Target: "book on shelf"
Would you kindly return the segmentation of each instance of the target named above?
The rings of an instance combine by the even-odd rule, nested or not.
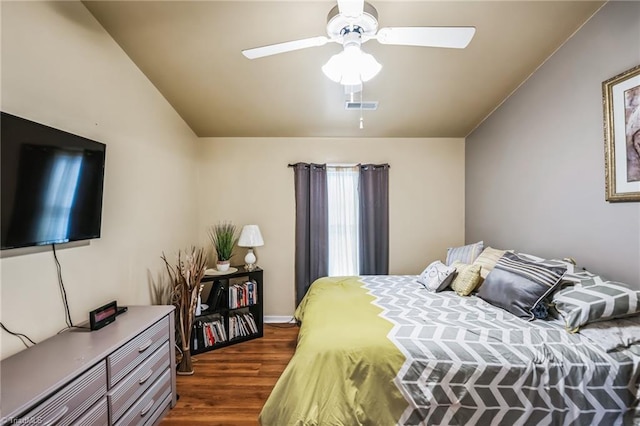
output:
[[[218,283],[218,284],[215,289],[215,292],[213,293],[212,304],[209,309],[215,311],[219,309],[222,305],[222,301],[224,292],[224,288],[222,284]]]
[[[222,323],[223,319],[221,317],[213,320],[200,320],[195,322],[193,333],[195,337],[192,341],[193,345],[193,350],[201,350],[227,341],[227,337]]]
[[[247,292],[248,298],[247,296],[248,305],[253,305],[255,304],[253,294],[253,290],[255,286],[253,282],[254,281],[248,281],[247,284]]]
[[[235,338],[236,336],[235,321],[235,317],[233,316],[229,316],[229,339],[231,340]]]
[[[249,336],[258,333],[258,328],[254,317],[252,313],[248,312],[249,313],[240,313],[234,314],[229,316],[229,339],[231,339]]]
[[[250,332],[248,329],[247,325],[248,325],[244,316],[245,315],[240,315],[239,318],[240,325],[242,337],[250,334]]]
[[[213,324],[215,331],[216,336],[217,336],[219,342],[226,342],[227,340],[226,335],[224,332],[224,328],[221,322],[222,321],[218,321]]]
[[[228,289],[228,305],[229,309],[234,309],[254,305],[258,303],[257,290],[258,283],[250,279],[250,281],[230,285]]]
[[[206,334],[205,347],[213,346],[216,342],[215,338],[213,335],[211,328],[210,323],[206,323],[205,322],[204,327]]]
[[[254,317],[252,313],[250,313],[249,312],[248,317],[249,324],[252,329],[253,333],[258,333],[258,328]]]
[[[202,340],[200,336],[202,325],[200,321],[196,321],[194,324],[194,328],[192,329],[191,338],[191,347],[193,351],[195,351],[199,350],[202,345]]]
[[[254,281],[251,281],[252,287],[252,291],[251,289],[252,295],[252,300],[253,300],[252,304],[257,304],[259,303],[258,298],[258,283]]]

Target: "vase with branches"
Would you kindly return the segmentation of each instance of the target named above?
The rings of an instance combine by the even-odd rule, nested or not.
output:
[[[177,374],[188,375],[193,374],[190,349],[191,335],[197,301],[199,295],[202,288],[201,282],[206,268],[206,254],[203,248],[192,247],[183,254],[180,250],[174,267],[168,261],[164,253],[161,257],[165,263],[172,285],[173,304],[175,305],[177,313],[176,317],[177,329],[179,334],[182,357],[177,368]]]
[[[231,222],[225,221],[227,222],[221,222],[209,228],[209,235],[217,257],[217,269],[222,272],[228,270],[230,265],[230,260],[233,255],[233,250],[238,240],[237,229],[235,225]]]

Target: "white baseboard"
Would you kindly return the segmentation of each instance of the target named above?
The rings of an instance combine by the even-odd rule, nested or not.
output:
[[[294,321],[293,316],[265,316],[264,319],[264,323],[293,323]]]

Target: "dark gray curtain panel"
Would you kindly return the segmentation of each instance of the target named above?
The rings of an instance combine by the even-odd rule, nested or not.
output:
[[[388,181],[389,171],[389,164],[378,165],[362,164],[360,169],[360,275],[387,275],[389,268],[389,185]]]
[[[294,163],[296,216],[295,241],[295,275],[296,305],[298,305],[306,293],[310,285],[318,278],[327,275],[328,271],[328,202],[326,178],[326,165],[320,164]]]

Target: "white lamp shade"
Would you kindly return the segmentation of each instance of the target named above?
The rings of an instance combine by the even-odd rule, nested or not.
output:
[[[256,247],[263,246],[264,242],[259,228],[257,225],[245,225],[242,230],[238,242],[238,247]]]
[[[362,51],[358,45],[347,45],[342,52],[332,56],[326,64],[321,68],[325,75],[334,82],[338,82],[346,86],[352,86],[359,85],[363,82],[368,81],[378,74],[382,67],[373,56]]]

